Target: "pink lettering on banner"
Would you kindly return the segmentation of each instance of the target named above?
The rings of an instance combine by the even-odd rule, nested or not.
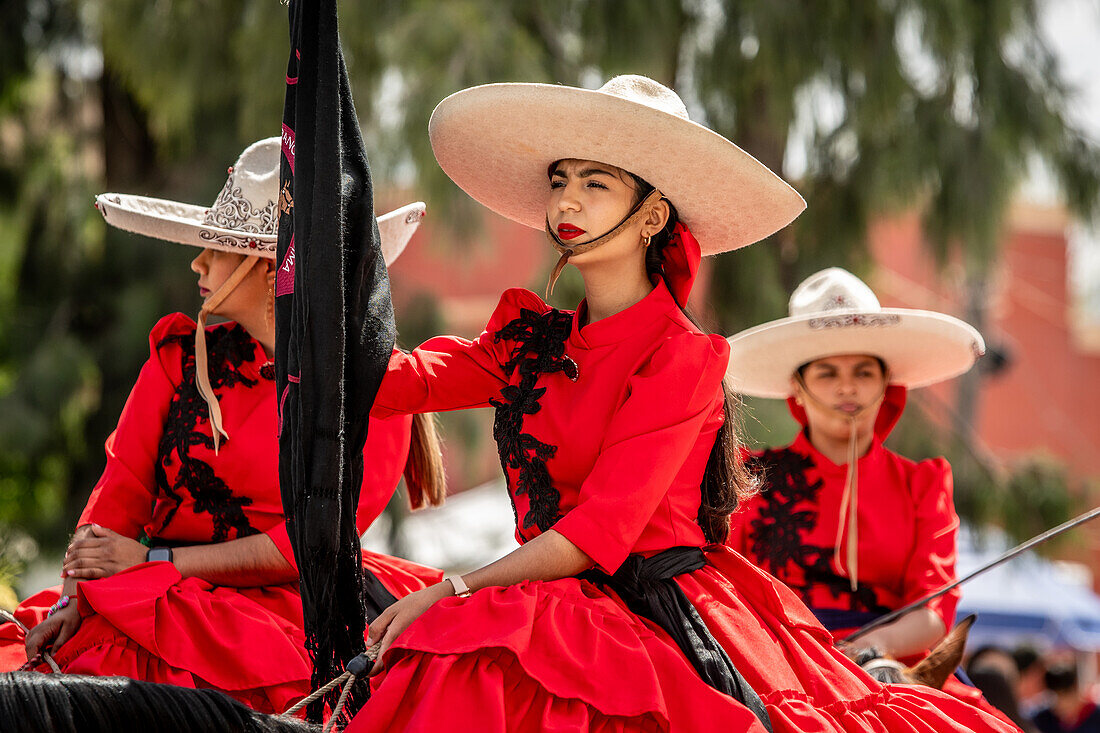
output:
[[[287,398],[290,384],[286,384],[280,398],[277,411],[279,422],[278,435],[281,436],[283,428],[284,419],[283,414],[284,414],[285,402]],[[288,374],[287,374],[288,383],[299,384],[301,380],[299,375]]]
[[[293,234],[291,241],[283,261],[276,274],[276,284],[275,293],[277,297],[294,293],[295,248]]]
[[[286,83],[289,85],[296,85],[298,81],[298,76],[291,77],[288,72],[286,76]],[[298,63],[295,64],[295,70],[297,71],[298,66],[300,63],[300,51],[295,48],[295,56]]]
[[[282,126],[282,151],[289,163],[293,175],[295,164],[295,134],[293,130],[284,123]]]
[[[278,434],[281,438],[283,427],[283,413],[287,396],[289,389],[289,383],[284,389],[279,401],[278,410],[279,425],[278,430]]]

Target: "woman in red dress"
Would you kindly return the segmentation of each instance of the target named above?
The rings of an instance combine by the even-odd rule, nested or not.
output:
[[[934,690],[880,686],[834,649],[830,636],[790,590],[722,544],[743,479],[722,384],[729,354],[726,339],[700,331],[682,311],[701,256],[751,244],[787,224],[805,205],[795,191],[732,143],[690,120],[676,93],[642,76],[615,77],[598,91],[537,84],[496,84],[461,91],[439,104],[429,125],[433,148],[444,171],[470,195],[498,213],[547,232],[563,260],[576,266],[584,280],[586,297],[576,311],[556,310],[525,289],[507,291],[478,339],[434,338],[409,354],[395,353],[374,405],[378,416],[490,406],[496,409],[494,431],[516,516],[518,549],[492,564],[408,595],[386,610],[370,627],[370,639],[382,642],[370,699],[354,719],[348,731],[432,731],[464,725],[487,731],[596,730],[606,731],[1011,730],[986,714]]]
[[[82,514],[62,567],[63,585],[29,598],[15,614],[31,630],[23,642],[13,623],[0,628],[8,642],[0,644],[4,667],[13,670],[31,658],[30,666],[46,671],[37,653],[48,649],[63,673],[122,675],[148,681],[219,689],[263,712],[279,712],[308,692],[312,667],[305,650],[296,566],[284,522],[277,476],[277,419],[272,350],[275,335],[272,309],[278,190],[279,138],[254,144],[242,154],[211,209],[111,193],[99,197],[96,203],[110,224],[163,239],[205,247],[192,263],[205,301],[198,324],[180,313],[163,318],[150,333],[150,358],[143,367],[114,432],[106,443],[107,465]],[[382,512],[409,461],[411,421],[401,418],[371,420],[357,520],[361,532]],[[440,572],[364,551],[363,562],[394,598],[438,580]],[[387,262],[396,258],[421,220],[423,206],[416,203],[378,219]],[[414,503],[441,501],[442,478],[421,470],[409,487]],[[224,317],[228,323],[205,327],[208,313]],[[418,439],[431,443],[426,421],[420,421]]]
[[[958,519],[953,505],[951,469],[943,458],[914,462],[882,446],[903,411],[907,390],[950,378],[967,371],[985,348],[981,336],[970,326],[944,314],[908,309],[882,309],[870,288],[846,270],[831,268],[811,276],[791,295],[790,316],[731,336],[730,379],[737,392],[786,400],[802,429],[791,446],[754,453],[748,464],[763,479],[762,490],[733,515],[730,545],[792,588],[838,640],[860,626],[954,581]],[[919,658],[952,627],[959,595],[958,589],[860,638],[857,642],[903,660]]]

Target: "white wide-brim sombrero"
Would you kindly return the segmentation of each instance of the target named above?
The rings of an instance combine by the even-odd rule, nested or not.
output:
[[[674,91],[644,76],[616,76],[598,90],[534,83],[506,83],[478,86],[452,94],[437,105],[428,126],[434,154],[445,173],[471,197],[501,215],[535,229],[545,229],[550,164],[563,159],[585,159],[620,167],[658,188],[677,209],[681,220],[699,241],[703,256],[734,249],[762,240],[790,223],[806,206],[801,196],[777,175],[729,140],[688,118],[686,107]]]
[[[280,201],[279,182],[280,137],[258,141],[245,150],[229,172],[227,181],[214,204],[208,207],[144,196],[106,192],[96,197],[95,205],[108,224],[123,230],[171,242],[274,259],[276,255],[279,206],[292,205],[287,193]],[[425,203],[414,202],[378,217],[381,248],[387,265],[392,264],[400,255],[417,229],[426,211]]]
[[[840,268],[830,268],[809,277],[792,293],[789,317],[756,326],[728,338],[731,353],[726,376],[732,390],[745,395],[783,399],[791,394],[791,378],[798,368],[816,359],[847,354],[866,354],[883,359],[890,373],[890,382],[912,389],[925,386],[966,373],[986,350],[983,338],[975,328],[954,317],[933,311],[881,307],[875,294],[857,277]]]

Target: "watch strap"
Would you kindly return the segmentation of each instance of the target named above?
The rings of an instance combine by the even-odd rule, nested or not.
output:
[[[460,575],[456,574],[445,577],[444,579],[450,582],[454,590],[454,596],[465,598],[471,596],[471,591]]]

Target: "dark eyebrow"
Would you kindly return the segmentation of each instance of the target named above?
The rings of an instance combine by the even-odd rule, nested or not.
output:
[[[600,174],[613,177],[616,175],[607,170],[590,167],[578,171],[576,175],[580,178],[587,178],[593,175]],[[555,168],[551,174],[551,177],[567,177],[559,168]]]
[[[810,368],[814,369],[817,372],[840,372],[839,366],[827,361],[813,363]],[[873,357],[867,357],[867,358],[857,362],[851,367],[852,371],[859,371],[870,368],[878,361]]]

